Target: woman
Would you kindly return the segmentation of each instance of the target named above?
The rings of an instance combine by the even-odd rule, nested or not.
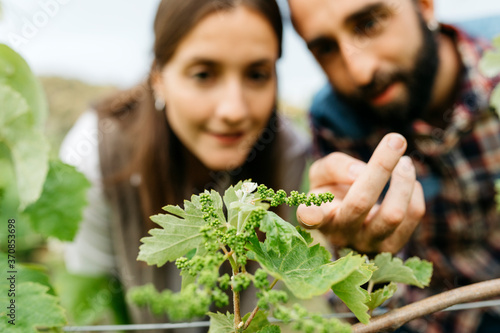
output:
[[[67,252],[68,270],[81,273],[116,273],[126,289],[151,282],[159,289],[179,289],[179,275],[175,266],[151,267],[136,261],[140,240],[153,225],[148,216],[159,213],[166,204],[182,204],[183,200],[206,189],[222,191],[229,185],[245,179],[290,191],[299,187],[304,164],[306,146],[276,112],[277,79],[275,65],[281,53],[282,25],[279,9],[274,0],[164,0],[160,4],[155,21],[154,63],[146,83],[101,102],[95,112],[85,113],[68,135],[61,152],[63,159],[78,166],[93,182],[88,208],[78,236]],[[134,323],[154,321],[146,312],[133,309],[132,314]],[[86,153],[74,153],[83,142],[90,148],[80,150]]]

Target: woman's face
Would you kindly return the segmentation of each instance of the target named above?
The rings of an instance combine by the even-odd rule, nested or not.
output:
[[[213,170],[228,170],[241,166],[245,161],[257,139],[270,118],[276,97],[276,77],[275,66],[278,56],[278,39],[269,22],[260,14],[243,6],[231,10],[218,12],[208,15],[197,24],[182,40],[171,59],[153,81],[156,96],[165,100],[167,119],[173,131],[183,144],[207,167]]]

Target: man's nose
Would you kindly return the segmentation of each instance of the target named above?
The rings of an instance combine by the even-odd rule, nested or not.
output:
[[[365,47],[357,47],[353,45],[345,44],[341,46],[342,59],[348,75],[356,86],[364,86],[371,83],[379,65],[379,61],[376,55]]]

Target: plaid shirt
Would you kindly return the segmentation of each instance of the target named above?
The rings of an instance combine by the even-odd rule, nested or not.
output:
[[[489,107],[489,99],[493,88],[500,81],[500,77],[489,79],[479,72],[478,63],[485,49],[489,47],[485,42],[472,38],[461,31],[450,26],[443,26],[444,32],[453,36],[464,67],[460,91],[452,109],[444,114],[450,125],[443,130],[417,119],[412,125],[407,154],[411,157],[416,167],[417,177],[424,189],[426,204],[426,214],[404,250],[404,256],[417,256],[433,262],[434,270],[431,286],[423,290],[411,288],[404,289],[404,303],[409,303],[436,293],[472,283],[500,277],[500,217],[496,208],[494,181],[500,178],[500,124],[497,113]],[[325,87],[314,99],[310,114],[314,135],[316,155],[323,156],[334,151],[341,151],[367,161],[378,143],[389,130],[384,128],[374,128],[369,119],[361,119],[346,106],[341,104],[330,87]],[[416,320],[410,326],[421,325],[417,332],[475,332],[484,310],[469,310],[464,312],[453,312],[439,313],[420,321]]]

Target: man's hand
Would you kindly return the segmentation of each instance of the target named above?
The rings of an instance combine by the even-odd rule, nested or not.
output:
[[[317,161],[311,166],[309,175],[311,192],[318,193],[329,191],[335,195],[335,200],[319,207],[300,205],[297,211],[298,220],[307,228],[319,228],[335,246],[351,248],[361,253],[388,252],[397,253],[408,240],[425,212],[425,204],[422,187],[416,179],[415,169],[410,158],[403,155],[407,146],[406,140],[400,134],[392,133],[385,136],[378,146],[367,164],[342,153],[333,153]],[[382,203],[376,203],[389,179],[391,183]]]

